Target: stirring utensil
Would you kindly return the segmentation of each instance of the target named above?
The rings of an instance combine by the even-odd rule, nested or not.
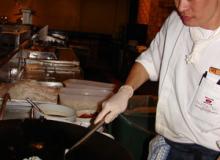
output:
[[[50,114],[46,113],[34,102],[29,98],[26,98],[27,102],[31,104],[31,106],[35,108],[36,110],[45,115],[51,116],[62,117],[66,117],[66,116],[55,114]]]
[[[40,112],[44,114],[44,111],[41,110],[39,106],[38,108],[38,105],[31,100],[30,98],[26,98],[27,102],[31,104],[32,108],[33,107]]]
[[[101,121],[94,125],[90,131],[79,140],[69,149],[68,148],[64,155],[64,159],[67,159],[65,158],[69,156],[68,155],[72,153],[74,149],[78,147],[83,143],[90,137],[91,137],[91,135],[97,131],[105,122],[105,116]]]

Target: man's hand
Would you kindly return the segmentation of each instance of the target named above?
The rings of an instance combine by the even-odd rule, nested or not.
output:
[[[102,106],[102,110],[97,117],[94,123],[96,124],[97,123],[102,119],[105,117],[105,123],[109,123],[115,119],[118,115],[126,110],[129,98],[132,97],[133,93],[133,89],[132,87],[128,85],[125,85],[121,87],[116,94],[114,94],[111,98],[104,102],[103,102]]]

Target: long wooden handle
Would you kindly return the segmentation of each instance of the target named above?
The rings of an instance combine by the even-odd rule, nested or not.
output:
[[[98,123],[84,136],[71,147],[70,150],[74,149],[75,148],[84,142],[96,131],[104,124],[105,120],[103,119]]]
[[[105,119],[104,117],[101,121],[94,125],[92,129],[78,141],[68,150],[67,151],[65,154],[65,157],[69,154],[76,148],[83,143],[96,131],[105,123]]]

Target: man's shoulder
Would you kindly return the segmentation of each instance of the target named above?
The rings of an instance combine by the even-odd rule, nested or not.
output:
[[[169,33],[173,35],[178,34],[179,34],[180,31],[184,28],[185,28],[183,23],[180,17],[176,11],[173,11],[166,20],[165,24],[165,28],[166,28],[168,35]]]
[[[182,21],[178,13],[176,12],[178,11],[173,11],[169,16],[167,19],[169,25],[174,24],[179,24],[183,25]]]

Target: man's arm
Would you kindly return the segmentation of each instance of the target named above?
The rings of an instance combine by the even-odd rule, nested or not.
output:
[[[146,70],[143,65],[137,62],[136,61],[132,67],[125,83],[125,85],[129,85],[130,86],[134,89],[132,90],[136,90],[138,88],[145,82],[149,79],[149,75],[147,71]]]
[[[117,93],[112,96],[111,98],[104,102],[103,101],[102,108],[103,108],[99,115],[97,117],[95,121],[96,124],[98,122],[105,117],[105,122],[108,123],[115,119],[118,115],[126,110],[128,101],[129,99],[133,94],[134,90],[135,90],[142,85],[145,81],[149,79],[149,76],[143,65],[137,62],[137,63],[134,64],[130,72],[126,81],[125,85],[121,86]]]

